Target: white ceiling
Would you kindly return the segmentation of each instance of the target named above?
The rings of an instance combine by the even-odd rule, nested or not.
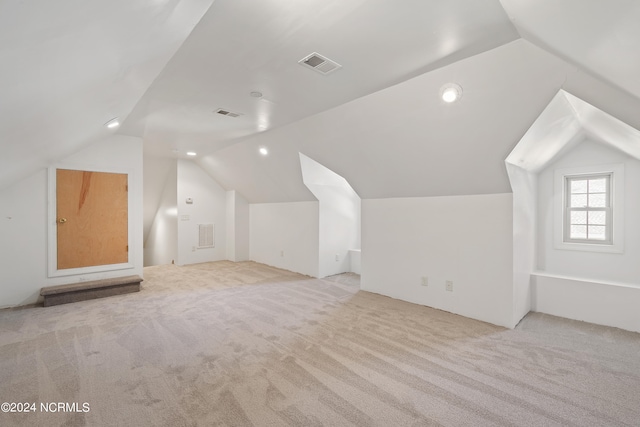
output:
[[[281,126],[379,90],[430,70],[501,45],[519,37],[497,0],[463,0],[435,2],[384,0],[266,0],[217,0],[128,118],[124,131],[145,138],[145,152],[157,155],[171,155],[173,148],[183,153],[189,150],[210,151],[229,145],[232,139]],[[298,61],[315,51],[339,63],[343,68],[325,76],[299,65]],[[218,107],[244,114],[237,119],[214,114]],[[253,90],[263,93],[261,100],[249,96]]]
[[[196,161],[226,188],[237,190],[251,202],[313,200],[313,195],[302,185],[299,151],[344,176],[362,198],[510,192],[503,160],[561,88],[636,127],[640,127],[640,25],[640,3],[634,0],[401,0],[163,0],[59,1],[0,2],[0,76],[3,81],[0,102],[0,188],[109,134],[102,124],[115,116],[127,119],[119,132],[143,138],[146,155],[180,157],[189,149],[200,153]],[[312,51],[327,56],[344,66],[326,77],[296,63]],[[437,97],[442,84],[453,81],[463,86],[463,100],[446,106]],[[219,107],[244,114],[236,119],[213,113]],[[256,152],[259,146],[269,146],[270,154],[264,158]],[[252,99],[248,93],[258,90],[265,96]]]
[[[0,1],[0,148],[0,188],[53,162],[65,157],[110,134],[103,124],[117,116],[125,118],[193,29],[213,0],[112,0],[106,1],[48,0]]]
[[[527,129],[554,96],[571,68],[562,61],[525,41],[519,40],[490,51],[447,66],[283,127],[242,139],[235,144],[201,157],[199,162],[223,187],[234,188],[253,203],[315,200],[302,183],[298,153],[302,153],[344,177],[363,199],[378,198],[500,193],[511,191],[503,161]],[[439,89],[453,77],[464,88],[463,98],[455,104],[447,105],[439,98]],[[270,152],[265,158],[257,153],[260,146],[266,146]]]
[[[636,0],[610,0],[604,1],[590,0],[500,0],[522,37],[530,41],[592,73],[640,98],[640,80],[638,76],[640,68],[640,3]]]

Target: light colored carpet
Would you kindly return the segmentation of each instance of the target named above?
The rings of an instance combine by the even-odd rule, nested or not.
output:
[[[146,268],[141,293],[52,307],[0,311],[0,402],[36,402],[37,413],[0,413],[0,425],[181,426],[341,426],[345,425],[368,426],[555,426],[640,426],[640,334],[530,313],[514,331],[358,290],[358,276],[349,274],[318,280],[251,262],[217,262],[184,267],[164,266]],[[43,413],[38,409],[41,402],[89,403],[89,413]]]

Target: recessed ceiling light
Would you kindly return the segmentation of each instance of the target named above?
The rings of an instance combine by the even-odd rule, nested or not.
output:
[[[189,156],[196,156],[197,154],[196,152],[190,151],[186,153]]]
[[[260,98],[264,95],[261,92],[257,91],[252,91],[251,93],[250,91],[250,96],[254,98]]]
[[[462,88],[458,85],[454,83],[449,83],[442,87],[441,92],[441,96],[443,101],[449,103],[455,102],[461,98],[462,94]]]
[[[265,157],[268,153],[268,152],[267,148],[263,147],[262,146],[259,150],[260,154],[265,155]]]
[[[117,128],[120,124],[119,120],[117,117],[108,121],[105,125],[107,128],[112,129]]]

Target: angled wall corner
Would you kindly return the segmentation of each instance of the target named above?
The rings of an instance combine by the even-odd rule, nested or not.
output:
[[[167,165],[159,165],[149,161],[149,167],[158,167],[157,173],[148,173],[149,177],[164,175],[164,185],[151,190],[159,194],[149,198],[157,207],[150,203],[149,207],[153,212],[146,216],[151,217],[148,233],[145,237],[145,266],[159,265],[175,263],[179,265],[185,265],[226,259],[227,255],[226,241],[227,237],[227,192],[212,178],[193,161],[181,159],[170,161],[166,171],[162,169]],[[214,245],[210,247],[199,247],[199,224],[214,224]],[[245,225],[248,229],[248,221]]]
[[[556,158],[573,147],[585,134],[572,102],[574,97],[561,89],[527,131],[505,160],[506,167],[513,194],[513,322],[515,326],[534,306],[532,299],[531,274],[536,270],[537,236],[538,231],[537,204],[537,173]]]
[[[178,225],[177,186],[177,161],[172,159],[166,171],[163,185],[155,204],[155,213],[145,212],[145,216],[152,218],[148,227],[149,231],[144,235],[144,267],[148,266],[170,264],[177,259]],[[147,209],[153,209],[151,204]]]
[[[358,195],[344,178],[316,161],[299,152],[302,174],[304,183],[319,201],[319,249],[318,253],[319,277],[324,277],[351,271],[349,250],[360,249],[360,221],[361,201]]]
[[[226,247],[226,256],[228,260],[237,262],[250,260],[250,223],[249,204],[246,199],[238,192],[234,190],[230,190],[226,192]]]

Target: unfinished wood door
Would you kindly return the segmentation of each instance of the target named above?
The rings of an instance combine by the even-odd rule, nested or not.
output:
[[[57,270],[124,263],[128,262],[128,185],[127,174],[58,169],[56,173],[57,254]]]

